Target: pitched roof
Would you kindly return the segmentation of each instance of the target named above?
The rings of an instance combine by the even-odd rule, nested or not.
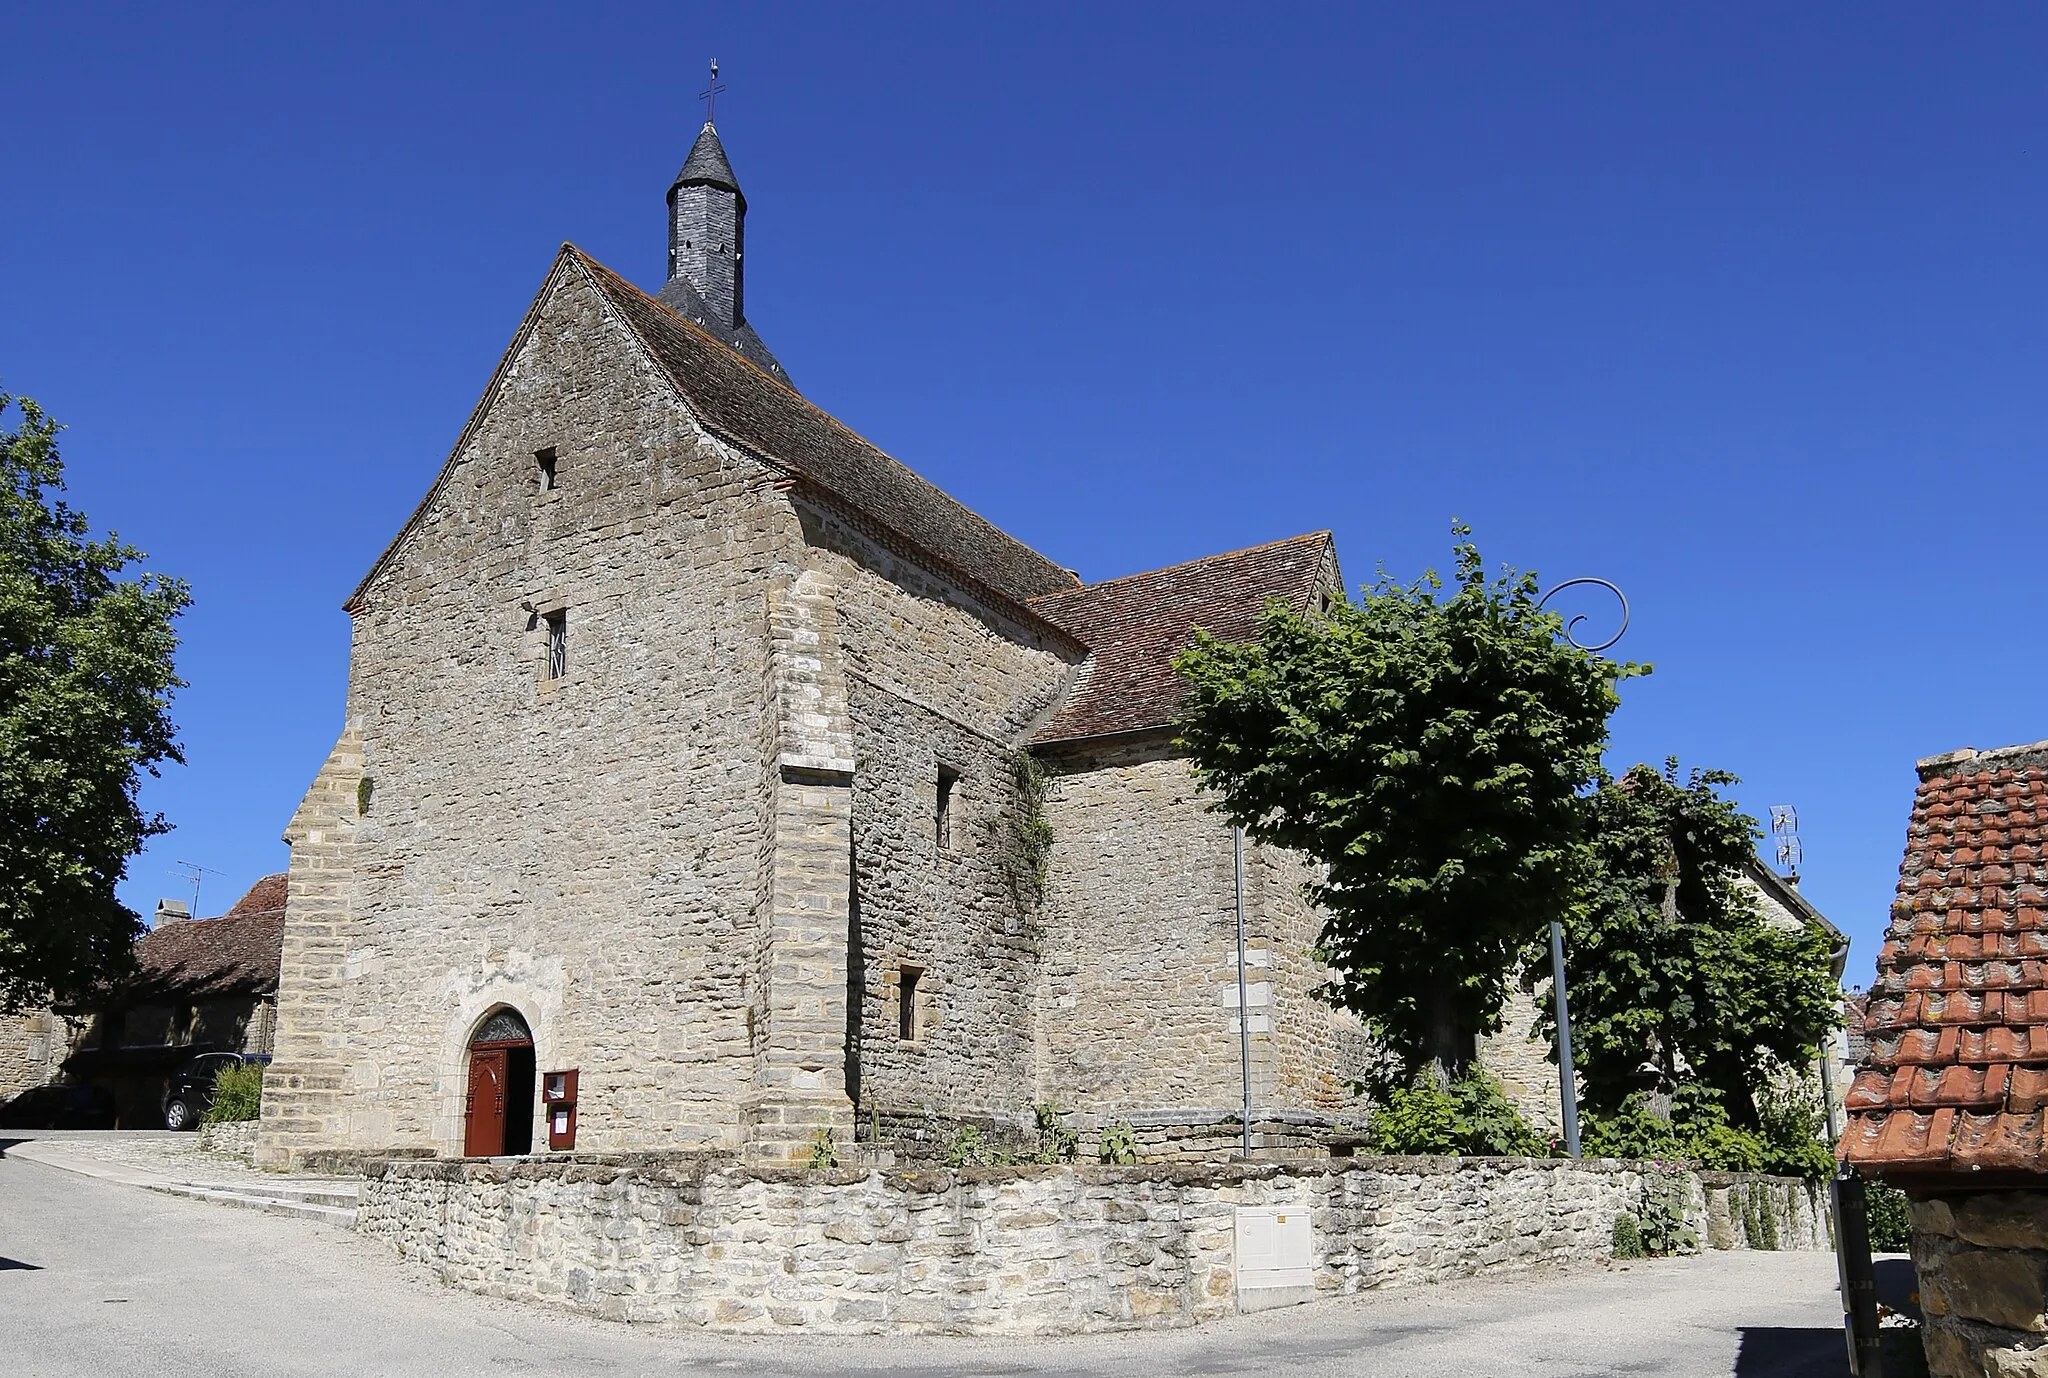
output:
[[[1021,606],[1035,595],[1075,585],[1074,575],[979,516],[687,320],[575,248],[565,244],[563,252],[584,269],[707,427],[773,466],[805,480],[932,557]]]
[[[740,195],[742,204],[744,200],[729,161],[713,125],[707,120],[671,186],[702,184],[718,186]]]
[[[1178,710],[1186,687],[1170,664],[1198,626],[1225,640],[1253,640],[1268,601],[1276,598],[1299,611],[1336,576],[1332,534],[1321,531],[1157,570],[1033,598],[1031,608],[1078,638],[1091,652],[1064,701],[1033,737],[1039,745],[1169,725]]]
[[[795,389],[786,370],[768,348],[751,325],[744,320],[729,329],[720,324],[718,317],[688,278],[679,274],[670,279],[653,297],[657,302],[687,319],[788,387]]]
[[[1865,1010],[1866,1058],[1847,1095],[1849,1123],[1838,1151],[1850,1164],[1907,1180],[1967,1173],[1975,1184],[2048,1176],[2043,1120],[2048,1096],[2048,845],[2048,742],[1981,753],[1970,749],[1922,761],[1896,901]]]
[[[121,991],[126,1003],[165,999],[189,1000],[223,995],[266,994],[277,990],[288,876],[281,873],[259,879],[225,915],[211,919],[182,921],[152,930],[137,942],[138,975]]]

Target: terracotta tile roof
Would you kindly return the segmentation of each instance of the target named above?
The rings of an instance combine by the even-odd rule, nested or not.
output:
[[[1898,892],[1865,1012],[1866,1057],[1847,1094],[1849,1123],[1838,1152],[1850,1163],[1889,1175],[1992,1174],[2000,1178],[2048,1175],[2043,1119],[2048,1102],[2048,742],[1990,752],[1963,751],[1922,761]]]
[[[809,481],[914,546],[1016,603],[1077,584],[1072,574],[988,522],[695,325],[570,245],[563,251],[586,270],[707,427],[771,464]]]
[[[274,874],[259,880],[226,914],[212,919],[183,921],[155,929],[137,942],[140,973],[121,993],[124,1004],[174,999],[183,1001],[227,995],[268,994],[277,990],[287,884],[286,874]]]
[[[1173,656],[1188,644],[1197,626],[1227,640],[1252,640],[1269,599],[1278,599],[1300,610],[1321,590],[1341,591],[1331,533],[1322,531],[1158,570],[1037,597],[1030,608],[1077,637],[1091,652],[1065,699],[1032,739],[1038,745],[1158,727],[1170,723],[1178,710],[1185,686],[1170,666]]]

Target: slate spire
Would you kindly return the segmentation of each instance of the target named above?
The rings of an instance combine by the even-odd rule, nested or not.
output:
[[[746,321],[744,294],[744,227],[747,205],[715,126],[707,120],[667,192],[669,236],[668,280],[656,298],[698,324],[751,361],[785,383],[787,375]]]
[[[694,143],[672,186],[671,196],[674,188],[687,185],[706,185],[729,191],[740,198],[740,205],[744,208],[744,199],[722,144],[713,125],[707,121]]]

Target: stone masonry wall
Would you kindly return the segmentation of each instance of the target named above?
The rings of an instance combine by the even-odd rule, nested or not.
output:
[[[1046,909],[1045,964],[1039,999],[1039,1076],[1063,1107],[1111,1117],[1121,1112],[1236,1107],[1241,1097],[1232,833],[1221,817],[1204,810],[1187,765],[1161,737],[1105,746],[1051,760],[1055,786],[1044,810],[1055,831]],[[1328,1008],[1312,992],[1324,979],[1307,954],[1315,935],[1315,918],[1301,898],[1299,862],[1246,847],[1247,989],[1254,1109],[1338,1110],[1352,1105],[1344,1081],[1362,1074],[1371,1049],[1356,1021]]]
[[[1562,1115],[1559,1072],[1549,1042],[1532,1037],[1531,1032],[1538,1014],[1538,1000],[1549,1000],[1549,982],[1540,983],[1534,994],[1523,990],[1518,981],[1512,984],[1502,1010],[1501,1030],[1480,1040],[1479,1059],[1482,1068],[1501,1080],[1506,1096],[1531,1125],[1541,1131],[1561,1133]]]
[[[295,848],[278,1069],[329,1099],[287,1108],[302,1142],[329,1148],[417,1145],[460,1152],[468,1037],[494,1007],[514,1007],[533,1029],[540,1066],[581,1069],[580,1143],[596,1149],[734,1144],[754,1070],[752,1017],[759,1019],[764,743],[768,587],[801,547],[796,519],[764,468],[703,433],[573,267],[552,277],[522,342],[411,529],[355,609],[348,715],[367,807],[350,822],[349,852],[319,861],[336,919],[311,967]],[[546,676],[546,617],[566,614],[567,674]],[[544,490],[535,453],[554,449],[556,486]]]
[[[73,1025],[62,1016],[46,1009],[0,1016],[0,1102],[55,1081],[65,1058],[71,1052]]]
[[[2001,1191],[1914,1200],[1911,1207],[1913,1250],[1923,1316],[1922,1339],[1933,1378],[2037,1378],[2048,1373],[2048,1191]]]
[[[1378,1060],[1373,1040],[1357,1016],[1332,1006],[1316,994],[1331,974],[1312,954],[1321,934],[1322,915],[1309,904],[1305,888],[1312,879],[1312,866],[1302,854],[1246,843],[1248,928],[1264,936],[1263,953],[1271,989],[1266,1011],[1274,1069],[1272,1106],[1336,1115],[1355,1126],[1364,1104],[1352,1088],[1367,1078]],[[1260,1031],[1259,1005],[1248,996],[1256,1032]]]
[[[856,1003],[847,1037],[856,1049],[853,1090],[867,1116],[926,1110],[949,1117],[1026,1112],[1034,1097],[1031,1022],[1039,946],[1035,898],[1015,884],[1004,857],[1006,815],[1016,808],[1015,746],[1065,682],[1078,650],[997,601],[892,550],[872,532],[828,507],[800,507],[811,561],[836,579],[856,763],[853,811],[855,942],[847,983]],[[916,970],[911,1039],[901,1037],[905,968]],[[938,797],[942,771],[949,782],[945,838],[939,836]]]
[[[857,676],[851,682],[860,770],[856,773],[854,848],[858,883],[859,1097],[864,1111],[930,1108],[942,1116],[1022,1111],[1034,1098],[1030,1015],[1038,961],[1035,916],[1009,891],[994,830],[1011,794],[1010,747]],[[941,767],[958,773],[951,786],[947,840],[937,838],[936,784]],[[916,970],[910,1039],[901,1037],[905,968]]]
[[[1063,1333],[1187,1325],[1233,1313],[1255,1278],[1238,1276],[1236,1208],[1301,1209],[1312,1221],[1305,1285],[1292,1300],[1608,1257],[1615,1217],[1640,1210],[1644,1181],[1633,1165],[1609,1162],[1382,1158],[1315,1169],[1277,1166],[1006,1169],[896,1172],[739,1170],[711,1159],[640,1164],[382,1162],[368,1167],[356,1228],[433,1267],[446,1281],[490,1295],[551,1302],[622,1320],[675,1320],[728,1331]],[[1785,1247],[1817,1247],[1787,1228]]]

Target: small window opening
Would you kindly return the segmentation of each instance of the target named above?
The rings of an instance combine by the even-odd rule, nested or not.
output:
[[[942,766],[938,770],[935,801],[935,842],[940,850],[950,850],[953,844],[952,819],[955,787],[961,775],[957,770]]]
[[[904,1041],[914,1041],[919,1035],[916,996],[923,968],[904,964],[900,969],[898,987],[898,1007],[899,1038]]]
[[[558,610],[545,614],[547,646],[547,679],[558,680],[566,676],[567,640],[567,610]]]
[[[556,490],[557,486],[557,452],[552,446],[535,452],[535,457],[538,469],[540,490],[544,492]]]

